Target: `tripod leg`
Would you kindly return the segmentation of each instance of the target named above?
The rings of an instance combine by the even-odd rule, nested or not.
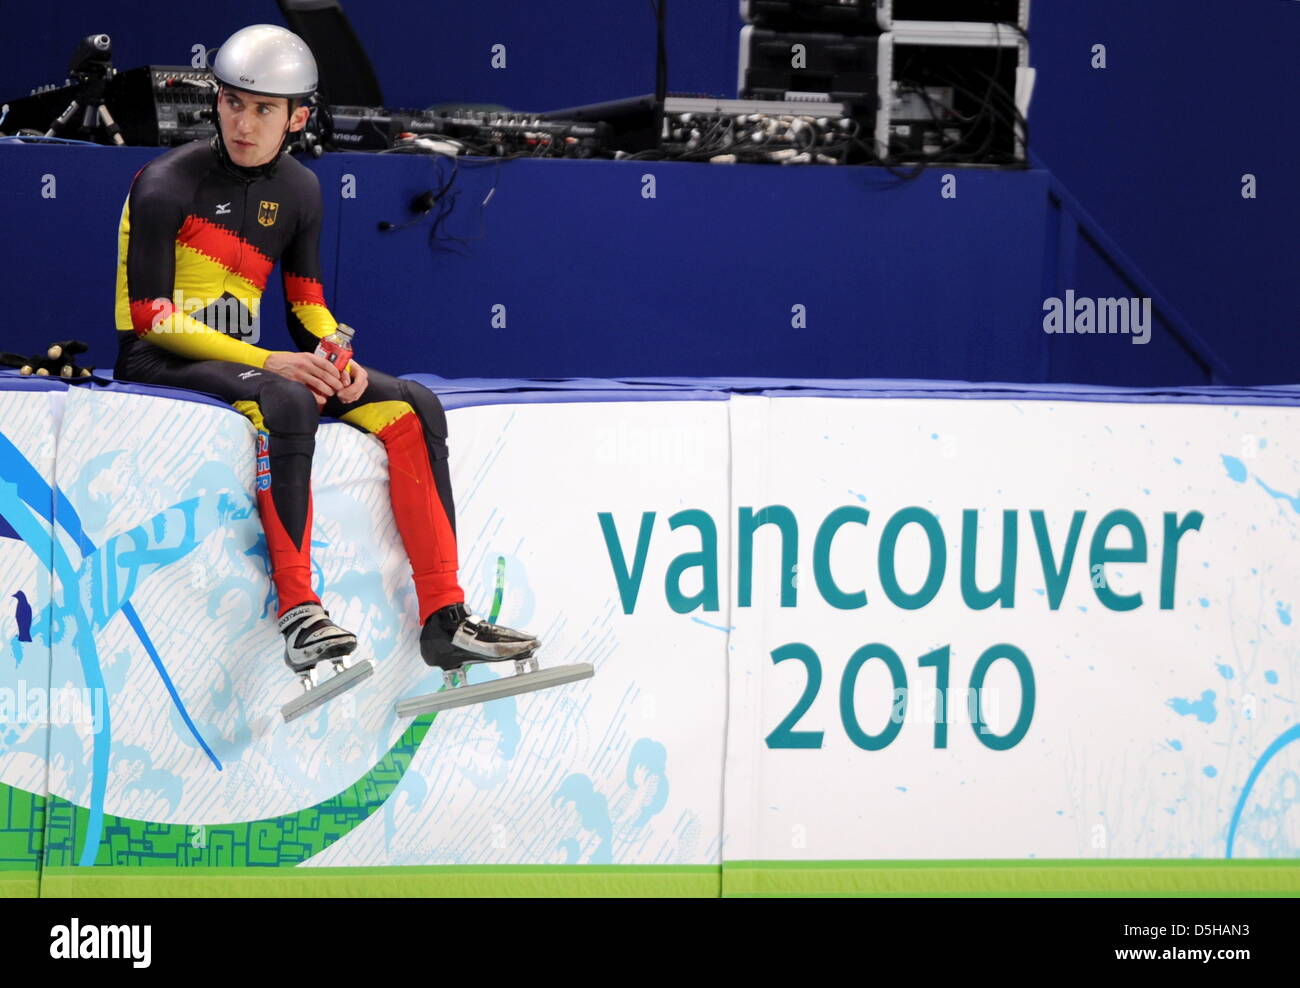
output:
[[[120,129],[109,112],[105,104],[100,103],[98,108],[100,120],[101,120],[107,133],[116,145],[125,145],[125,141],[121,134]]]
[[[58,132],[62,130],[63,128],[81,108],[80,103],[78,99],[73,99],[65,110],[51,125],[44,136],[49,137],[58,136]]]

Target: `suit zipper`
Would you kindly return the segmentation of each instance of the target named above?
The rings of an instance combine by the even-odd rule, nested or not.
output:
[[[242,278],[243,259],[247,229],[249,200],[249,193],[252,182],[244,182],[244,196],[243,213],[241,217],[241,225],[239,233],[239,250],[235,273]],[[249,319],[253,318],[251,311],[249,311]],[[242,331],[239,338],[242,340]]]

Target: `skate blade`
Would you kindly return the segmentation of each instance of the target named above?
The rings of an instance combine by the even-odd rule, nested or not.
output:
[[[284,721],[289,722],[318,707],[331,699],[352,688],[373,674],[374,666],[370,660],[363,660],[325,680],[318,685],[304,692],[281,708]]]
[[[403,717],[455,708],[566,684],[594,677],[594,666],[584,663],[512,675],[489,682],[471,685],[400,700],[396,708],[397,714]]]

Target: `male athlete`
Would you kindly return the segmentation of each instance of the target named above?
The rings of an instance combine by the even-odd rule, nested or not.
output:
[[[313,681],[315,664],[347,655],[357,647],[357,637],[333,624],[311,587],[311,466],[319,415],[326,414],[375,435],[387,448],[393,514],[412,566],[421,624],[421,651],[426,664],[442,667],[448,686],[466,664],[527,656],[541,644],[532,636],[470,617],[457,576],[458,560],[444,409],[430,390],[351,361],[342,373],[312,350],[338,326],[323,298],[318,253],[323,204],[316,176],[284,152],[289,134],[305,127],[317,81],[316,62],[303,40],[279,26],[255,25],[236,32],[219,51],[212,70],[218,85],[216,137],[172,149],[147,164],[134,179],[120,219],[116,312],[120,349],[114,376],[123,380],[187,388],[219,396],[248,417],[257,431],[257,503],[268,546],[288,666]],[[250,333],[275,260],[281,263],[288,329],[300,352],[267,350],[240,339]]]

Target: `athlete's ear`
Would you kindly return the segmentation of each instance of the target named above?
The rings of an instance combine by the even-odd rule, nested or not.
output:
[[[306,125],[310,116],[310,107],[303,105],[299,105],[293,112],[290,119],[289,131],[294,132],[301,131]]]

